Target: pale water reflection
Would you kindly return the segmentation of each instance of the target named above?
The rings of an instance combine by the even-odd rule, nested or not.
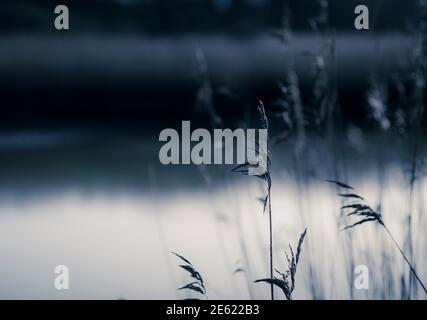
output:
[[[268,286],[253,283],[253,280],[268,276],[267,253],[267,216],[262,213],[262,206],[257,199],[263,192],[260,184],[247,177],[224,181],[221,187],[203,188],[187,186],[181,190],[168,190],[163,193],[143,190],[116,190],[90,191],[76,187],[54,189],[38,197],[23,195],[12,197],[6,193],[1,197],[0,218],[0,298],[101,299],[132,299],[183,298],[191,295],[176,289],[187,281],[186,275],[178,266],[179,262],[170,252],[175,251],[187,257],[205,277],[209,298],[268,298]],[[380,298],[385,289],[388,298],[399,298],[400,274],[407,271],[407,266],[382,230],[373,224],[353,230],[350,245],[347,233],[339,232],[339,201],[330,185],[321,180],[312,180],[300,194],[297,185],[287,171],[276,173],[272,197],[274,218],[276,267],[282,270],[285,262],[284,250],[290,242],[293,246],[306,225],[308,233],[297,278],[296,298],[311,298],[310,281],[315,280],[318,293],[324,298],[349,298],[348,257],[352,249],[355,264],[367,265],[370,270],[370,290],[353,292],[355,298]],[[389,166],[384,175],[384,183],[380,192],[375,175],[359,176],[355,174],[351,182],[373,207],[377,206],[382,193],[382,215],[400,244],[404,244],[404,228],[407,211],[408,193],[404,172],[399,167]],[[416,195],[414,212],[421,212],[415,223],[416,262],[417,270],[423,279],[427,279],[425,224],[425,194]],[[57,291],[54,287],[54,267],[62,263],[70,268],[70,290]],[[315,271],[315,275],[310,275],[309,267],[310,260]],[[393,276],[387,273],[392,266]]]

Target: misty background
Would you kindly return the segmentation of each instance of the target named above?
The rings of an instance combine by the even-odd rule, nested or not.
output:
[[[201,117],[194,110],[195,93],[198,87],[196,50],[202,50],[207,60],[209,77],[214,87],[218,110],[226,116],[239,117],[256,99],[271,100],[277,97],[277,82],[284,80],[290,55],[303,84],[311,78],[312,60],[308,53],[319,46],[310,21],[319,14],[319,2],[311,0],[298,1],[264,0],[174,0],[146,1],[140,0],[70,1],[70,31],[59,31],[54,28],[54,7],[67,1],[24,1],[4,3],[0,15],[1,53],[0,57],[2,106],[2,122],[4,126],[31,126],[40,123],[52,125],[58,123],[74,125],[79,123],[94,124],[152,124],[177,119]],[[329,23],[336,34],[337,69],[341,98],[346,103],[342,111],[344,119],[361,125],[366,120],[363,114],[363,90],[366,90],[370,74],[376,72],[391,72],[400,66],[395,62],[405,60],[416,23],[417,5],[412,1],[403,5],[398,1],[364,1],[370,10],[371,21],[369,33],[354,30],[354,9],[358,1],[331,1],[328,5]],[[279,36],[285,22],[294,33],[290,35],[288,53],[284,52]],[[229,95],[221,94],[221,89],[226,89]]]
[[[422,291],[412,281],[405,263],[376,224],[350,234],[338,231],[342,224],[341,202],[325,179],[340,179],[355,187],[382,214],[405,251],[409,251],[421,278],[427,281],[425,224],[424,134],[425,112],[411,116],[413,92],[418,93],[415,104],[425,102],[424,77],[417,45],[425,38],[420,23],[424,16],[417,1],[363,0],[370,10],[370,31],[354,30],[354,9],[361,1],[265,0],[100,0],[49,1],[21,0],[0,5],[0,298],[99,299],[171,299],[199,296],[177,289],[189,281],[172,251],[182,254],[192,262],[205,277],[210,299],[268,299],[268,286],[252,282],[268,275],[267,247],[268,243],[267,221],[259,201],[266,187],[254,178],[236,175],[229,166],[162,166],[158,159],[160,130],[169,127],[179,129],[182,120],[190,120],[193,127],[242,128],[256,123],[256,105],[261,98],[270,120],[272,140],[284,132],[287,139],[272,148],[272,189],[276,267],[283,270],[286,263],[284,249],[294,244],[305,227],[309,228],[297,280],[295,299],[425,299]],[[299,121],[294,113],[276,109],[284,94],[282,84],[291,81],[288,75],[296,75],[296,86],[305,120]],[[354,265],[365,264],[371,269],[371,290],[357,291],[352,287]],[[70,290],[58,291],[53,286],[55,266],[64,264],[70,268]],[[69,6],[71,30],[54,29],[54,7],[60,4]],[[320,105],[317,87],[334,94],[331,116],[322,119],[317,112]]]

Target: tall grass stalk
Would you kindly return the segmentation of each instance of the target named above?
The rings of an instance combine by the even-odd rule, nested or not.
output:
[[[233,265],[230,257],[227,250],[227,244],[224,238],[223,233],[221,229],[221,222],[227,223],[225,222],[220,212],[216,201],[213,201],[213,198],[210,197],[211,206],[213,215],[214,225],[215,232],[220,246],[223,257],[223,262],[226,270],[231,269]],[[198,167],[201,176],[209,193],[212,194],[214,193],[213,182],[213,178],[204,164]],[[237,296],[237,287],[235,277],[232,277],[233,287],[234,292]],[[248,287],[250,297],[253,298],[249,288]]]
[[[269,123],[265,111],[264,105],[260,100],[257,107],[261,124],[261,128],[267,130],[267,146],[264,146],[265,148],[256,144],[255,148],[256,148],[255,152],[259,154],[260,147],[261,148],[267,151],[266,159],[262,159],[265,163],[263,164],[267,170],[263,173],[255,176],[263,180],[264,180],[267,185],[267,194],[263,200],[263,211],[265,212],[268,203],[268,213],[269,235],[269,254],[270,274],[270,278],[273,278],[274,274],[273,259],[273,224],[271,202],[271,177],[270,173],[271,157],[269,143],[270,138],[268,133],[269,129]],[[255,166],[247,162],[244,164],[240,165],[233,169],[233,172],[238,172],[247,175],[249,174],[249,168]],[[271,284],[270,291],[271,300],[274,300],[274,286],[275,285]]]
[[[169,258],[169,247],[166,238],[161,217],[162,217],[161,213],[158,207],[158,194],[159,194],[157,182],[157,177],[155,169],[153,165],[149,165],[147,174],[148,176],[149,187],[152,194],[153,202],[153,209],[155,224],[157,231],[159,239],[159,244],[161,249],[167,270],[168,276],[170,280],[175,286],[178,282],[173,271],[171,262]]]
[[[249,278],[250,278],[252,274],[252,270],[250,261],[249,256],[249,251],[246,243],[244,238],[244,234],[241,217],[242,213],[238,205],[239,201],[238,200],[238,194],[233,193],[234,189],[229,187],[228,189],[229,202],[228,206],[230,207],[231,211],[235,218],[234,222],[238,240],[239,245],[242,257],[244,267],[237,271],[238,271],[243,273],[245,278],[250,298],[252,299],[254,298],[254,294],[250,285],[251,282]],[[233,270],[233,274],[237,273],[235,268],[235,270]],[[227,177],[224,179],[227,180]]]

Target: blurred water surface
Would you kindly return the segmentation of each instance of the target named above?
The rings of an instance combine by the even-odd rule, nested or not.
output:
[[[170,252],[175,251],[187,257],[205,277],[209,298],[268,298],[268,286],[252,282],[268,275],[267,218],[258,199],[265,192],[259,179],[232,174],[228,167],[162,166],[158,163],[158,147],[140,136],[128,135],[81,139],[82,132],[55,134],[14,133],[15,144],[1,136],[0,237],[0,298],[136,299],[183,298],[193,295],[176,289],[190,280],[178,266],[179,262]],[[339,209],[341,202],[335,194],[336,189],[322,179],[331,178],[330,154],[325,146],[313,141],[304,159],[306,166],[299,169],[291,148],[279,147],[273,150],[272,199],[275,247],[275,266],[283,271],[286,259],[284,253],[289,243],[295,246],[300,233],[307,227],[308,232],[297,277],[296,298],[313,298],[313,284],[318,298],[400,298],[402,274],[407,276],[408,268],[383,230],[375,224],[366,224],[349,233],[338,231],[343,225]],[[375,208],[380,205],[386,223],[399,243],[405,248],[409,198],[407,147],[396,143],[390,148],[384,148],[369,136],[370,143],[358,151],[344,143],[339,162],[346,166],[347,181]],[[425,179],[419,178],[412,198],[414,261],[421,279],[427,279],[426,267],[425,208],[426,204]],[[368,265],[370,272],[370,289],[365,291],[351,290],[351,263],[355,265]],[[58,291],[54,288],[54,266],[65,264],[70,268],[70,290]],[[417,298],[424,298],[419,290]]]

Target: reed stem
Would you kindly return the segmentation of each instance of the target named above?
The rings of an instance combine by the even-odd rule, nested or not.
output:
[[[410,269],[412,273],[423,289],[427,296],[427,289],[417,274],[414,268],[397,242],[389,230],[383,222],[382,225],[395,245],[400,252],[402,256],[410,268]]]

